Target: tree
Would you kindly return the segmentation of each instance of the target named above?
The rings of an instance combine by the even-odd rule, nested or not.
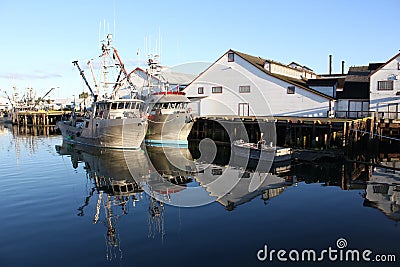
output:
[[[86,92],[81,92],[83,93],[79,94],[79,98],[81,99],[85,99],[89,97],[89,94]]]

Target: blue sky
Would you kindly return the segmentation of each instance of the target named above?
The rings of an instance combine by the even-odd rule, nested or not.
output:
[[[328,55],[333,54],[333,72],[340,72],[341,60],[346,60],[346,66],[367,64],[371,62],[385,62],[400,50],[399,17],[400,1],[396,0],[312,1],[313,0],[291,1],[215,1],[158,1],[86,0],[54,1],[38,0],[34,1],[0,0],[0,21],[1,33],[0,46],[2,53],[0,67],[0,90],[11,92],[14,85],[22,92],[28,86],[36,89],[39,97],[52,87],[61,87],[53,93],[52,98],[64,97],[81,92],[84,87],[78,72],[70,62],[78,59],[82,65],[89,59],[100,55],[99,32],[100,23],[106,21],[109,25],[110,31],[114,33],[114,17],[115,19],[115,45],[120,55],[127,65],[128,71],[135,67],[138,57],[135,52],[139,49],[144,52],[144,38],[151,36],[153,47],[160,31],[162,39],[161,64],[169,66],[196,61],[213,62],[230,48],[246,53],[278,61],[287,64],[293,61],[306,65],[318,73],[328,73]]]

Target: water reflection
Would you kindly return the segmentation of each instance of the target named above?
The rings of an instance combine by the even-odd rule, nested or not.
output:
[[[374,169],[374,173],[369,180],[366,185],[365,193],[363,195],[365,199],[364,206],[369,207],[375,208],[383,212],[386,216],[392,220],[396,221],[400,221],[400,171],[399,173],[400,162],[392,162],[390,168],[391,169],[378,167]]]
[[[210,201],[214,201],[230,212],[251,201],[261,201],[266,205],[271,199],[281,195],[290,186],[295,186],[299,183],[318,183],[324,186],[334,186],[346,190],[360,190],[360,196],[364,198],[363,206],[375,208],[392,220],[400,221],[400,178],[396,163],[390,163],[388,168],[376,167],[374,162],[370,163],[354,161],[334,162],[286,162],[272,165],[270,169],[251,160],[244,168],[241,161],[231,157],[228,164],[224,164],[226,150],[219,151],[217,163],[209,163],[193,158],[190,150],[186,148],[160,147],[149,146],[137,151],[132,151],[89,148],[89,147],[65,144],[56,147],[59,154],[70,156],[73,167],[77,169],[80,164],[84,165],[90,187],[81,205],[77,207],[77,216],[86,216],[86,210],[92,200],[94,210],[93,223],[105,225],[104,235],[106,246],[106,259],[122,259],[121,238],[117,220],[126,215],[139,204],[146,206],[145,211],[147,218],[148,238],[164,240],[168,235],[166,227],[167,224],[165,214],[168,204],[174,204],[177,199],[207,197]],[[229,177],[231,185],[219,179],[222,175]],[[203,194],[189,190],[194,187],[201,189]]]
[[[286,187],[292,184],[291,177],[284,174],[290,169],[290,162],[287,162],[287,167],[282,170],[276,171],[273,173],[266,171],[255,170],[250,168],[244,168],[240,165],[230,165],[224,166],[213,164],[204,166],[200,163],[197,164],[199,171],[196,176],[196,180],[203,186],[210,196],[215,196],[217,201],[229,211],[240,205],[250,201],[258,196],[262,196],[264,203],[269,199],[282,193],[285,188]],[[226,183],[219,183],[218,178],[222,175],[229,176],[234,184],[230,190],[226,191]]]
[[[2,147],[9,151],[15,151],[16,159],[19,160],[21,156],[22,151],[26,151],[31,155],[35,154],[40,153],[39,148],[42,143],[47,145],[49,136],[52,138],[57,137],[57,133],[53,126],[23,126],[25,127],[9,124],[0,124],[0,138],[2,135]],[[54,153],[54,148],[52,145],[48,145],[47,152]]]
[[[145,201],[148,205],[148,236],[153,238],[158,235],[163,239],[165,234],[164,219],[164,213],[165,209],[164,202],[168,202],[169,197],[185,189],[184,185],[191,180],[186,173],[179,172],[178,168],[168,163],[159,148],[149,150],[149,154],[144,150],[135,151],[131,150],[127,151],[123,150],[101,149],[63,143],[63,146],[56,146],[57,152],[61,155],[70,155],[73,168],[77,169],[80,163],[84,164],[88,179],[91,183],[88,196],[86,196],[84,202],[78,209],[77,216],[85,216],[85,210],[93,196],[97,194],[95,213],[93,220],[94,224],[101,222],[101,217],[106,218],[102,222],[106,227],[107,259],[122,257],[120,245],[120,238],[117,226],[117,222],[120,217],[129,214],[129,207],[135,207],[138,201]],[[150,188],[150,194],[145,194],[142,187]],[[155,170],[150,158],[160,168]],[[164,201],[156,200],[155,195],[161,197]],[[163,183],[163,179],[169,182]],[[103,209],[103,216],[100,215]]]
[[[196,192],[190,197],[208,197],[211,201],[215,200],[229,210],[230,210],[259,196],[265,202],[269,199],[282,193],[285,187],[289,185],[286,176],[282,177],[266,172],[261,172],[235,166],[224,166],[193,161],[190,151],[186,148],[160,147],[149,146],[140,151],[101,149],[64,143],[60,146],[56,146],[57,153],[70,157],[73,169],[83,165],[90,185],[82,203],[77,209],[77,216],[86,216],[86,210],[92,200],[95,210],[93,220],[94,224],[102,223],[106,228],[106,235],[107,259],[122,257],[120,237],[117,225],[119,217],[129,214],[129,209],[136,206],[138,201],[147,204],[148,237],[152,238],[159,237],[163,240],[166,234],[164,213],[166,208],[165,204],[170,204],[173,198],[184,198],[184,192],[191,188],[196,187],[203,191],[201,195]],[[229,176],[234,184],[227,194],[224,193],[224,183],[219,182],[219,176],[223,174]],[[290,167],[286,167],[282,173],[286,173]]]

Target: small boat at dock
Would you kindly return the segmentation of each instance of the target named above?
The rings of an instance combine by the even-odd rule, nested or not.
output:
[[[237,140],[232,143],[232,151],[233,155],[247,158],[248,159],[264,161],[276,162],[280,162],[287,161],[291,160],[292,152],[291,148],[278,147],[271,144],[266,144],[265,140],[262,140],[262,134],[261,139],[258,143],[252,143],[246,142],[242,140]]]

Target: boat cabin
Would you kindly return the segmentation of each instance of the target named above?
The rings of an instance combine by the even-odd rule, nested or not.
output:
[[[94,117],[106,119],[120,119],[127,118],[140,117],[141,113],[144,109],[144,101],[137,99],[120,99],[116,100],[108,100],[100,101],[95,103],[95,110],[94,108],[95,115]]]
[[[160,92],[158,93],[154,93],[151,97],[149,101],[150,113],[153,115],[157,113],[166,114],[182,113],[186,113],[188,104],[190,101],[185,95],[184,93],[180,92]]]

